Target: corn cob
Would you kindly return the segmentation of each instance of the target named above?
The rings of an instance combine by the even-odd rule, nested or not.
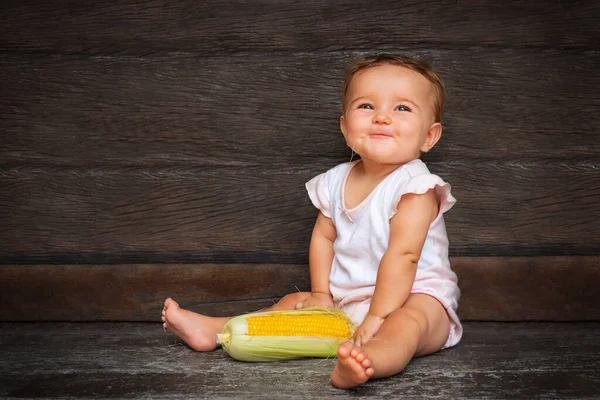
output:
[[[342,342],[351,338],[354,332],[355,328],[351,320],[343,311],[333,308],[309,308],[310,309],[262,312],[247,314],[236,317],[227,322],[221,333],[217,335],[217,341],[233,358],[243,361],[272,361],[308,357],[336,357],[337,349]]]

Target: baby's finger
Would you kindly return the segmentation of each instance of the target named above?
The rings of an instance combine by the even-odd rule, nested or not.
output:
[[[354,341],[355,346],[356,346],[360,347],[361,345],[361,337],[359,334],[355,336]]]

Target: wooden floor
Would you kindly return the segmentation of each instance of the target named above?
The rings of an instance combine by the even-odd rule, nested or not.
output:
[[[132,399],[161,398],[176,399],[221,398],[244,399],[342,399],[359,397],[417,399],[425,398],[468,399],[584,399],[600,398],[600,323],[466,323],[464,340],[456,347],[413,361],[403,373],[391,378],[373,381],[349,391],[335,389],[328,383],[328,375],[336,360],[297,360],[286,362],[255,364],[233,361],[222,349],[209,353],[195,353],[162,329],[160,324],[136,323],[0,323],[0,398],[123,398]]]

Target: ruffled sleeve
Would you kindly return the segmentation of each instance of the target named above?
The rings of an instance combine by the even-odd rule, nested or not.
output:
[[[413,177],[400,188],[395,194],[393,202],[394,207],[392,215],[396,213],[398,203],[403,195],[407,193],[422,194],[426,193],[429,190],[435,188],[440,208],[439,214],[442,214],[451,209],[456,202],[456,199],[451,195],[451,185],[442,180],[439,176],[431,174],[426,174]]]
[[[314,206],[318,208],[326,217],[331,218],[330,209],[330,199],[326,173],[324,173],[317,176],[306,183],[306,188],[309,196]]]

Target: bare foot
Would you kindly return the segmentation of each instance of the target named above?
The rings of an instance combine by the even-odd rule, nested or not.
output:
[[[217,345],[216,340],[217,333],[220,333],[228,318],[213,318],[180,308],[179,304],[169,297],[165,302],[162,314],[163,327],[170,331],[189,345],[193,349],[197,351],[210,351],[215,349]]]
[[[338,349],[338,362],[331,374],[331,383],[338,388],[346,389],[354,387],[365,382],[373,375],[374,371],[371,366],[371,362],[359,346],[354,346],[353,342],[348,341],[341,344]]]

